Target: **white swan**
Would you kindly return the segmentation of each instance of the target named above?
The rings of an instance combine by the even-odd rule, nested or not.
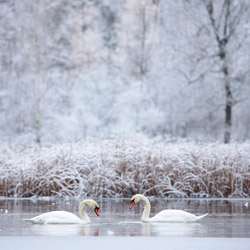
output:
[[[205,217],[208,214],[205,214],[200,216],[196,216],[190,213],[180,210],[164,210],[155,215],[154,217],[150,218],[149,217],[151,207],[149,201],[145,196],[140,194],[136,194],[131,198],[131,202],[130,209],[134,206],[133,205],[141,201],[144,203],[144,210],[141,219],[144,222],[196,222]]]
[[[69,212],[65,211],[53,211],[41,214],[41,215],[28,219],[24,219],[22,220],[33,222],[31,223],[38,224],[86,224],[90,223],[90,219],[86,212],[85,211],[85,206],[88,205],[95,212],[98,217],[99,215],[99,206],[94,200],[88,199],[83,201],[82,201],[79,206],[79,213],[81,217],[81,219],[75,215]]]

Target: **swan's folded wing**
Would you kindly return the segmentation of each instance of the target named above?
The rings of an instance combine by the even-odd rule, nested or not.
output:
[[[63,211],[51,211],[53,212],[48,212],[37,216],[30,219],[25,219],[25,221],[29,221],[36,224],[77,224],[82,223],[82,220],[75,215],[69,212]]]
[[[201,219],[207,215],[197,216],[195,216],[195,215],[182,210],[163,210],[150,219],[150,221],[154,222],[191,222],[195,222]]]

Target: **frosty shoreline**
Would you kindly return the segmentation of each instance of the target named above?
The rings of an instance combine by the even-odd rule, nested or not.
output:
[[[2,149],[0,153],[0,196],[22,198],[20,197],[68,196],[85,197],[89,196],[110,197],[128,197],[136,193],[142,193],[148,196],[194,198],[248,198],[250,181],[250,144],[206,144],[184,143],[170,143],[166,144],[145,139],[131,139],[117,138],[108,140],[89,140],[76,143],[71,143],[39,148],[34,147],[21,152],[15,152],[11,150]]]
[[[177,250],[180,249],[205,250],[220,249],[235,250],[240,249],[245,250],[249,249],[250,239],[244,238],[201,238],[179,237],[104,237],[33,237],[35,236],[29,237],[24,236],[20,237],[7,237],[3,236],[1,239],[1,247],[6,250],[13,249],[33,249],[37,250],[46,248],[47,250],[54,249],[66,250],[71,249],[83,249],[83,247],[88,247],[94,249],[132,249],[166,249],[170,250],[173,249]]]

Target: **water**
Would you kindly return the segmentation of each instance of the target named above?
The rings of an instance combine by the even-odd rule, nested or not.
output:
[[[198,223],[142,223],[140,220],[143,210],[143,204],[137,204],[131,209],[129,209],[130,199],[96,199],[100,207],[100,217],[97,217],[94,212],[87,208],[87,212],[91,220],[91,225],[38,225],[23,221],[22,218],[30,218],[45,212],[57,210],[63,210],[72,212],[78,216],[78,206],[81,200],[77,199],[4,199],[0,199],[0,236],[106,236],[110,237],[119,236],[160,236],[203,237],[223,238],[221,237],[236,238],[250,238],[250,205],[246,206],[247,200],[213,200],[205,199],[197,200],[189,199],[173,200],[155,199],[151,200],[151,216],[164,209],[181,209],[197,215],[210,214]]]

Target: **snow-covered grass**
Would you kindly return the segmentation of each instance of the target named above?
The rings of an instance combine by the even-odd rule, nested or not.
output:
[[[44,196],[81,196],[86,197],[90,196],[109,197],[129,197],[137,192],[148,196],[171,197],[250,197],[250,144],[209,144],[183,143],[166,143],[140,138],[129,138],[122,137],[110,139],[81,141],[77,143],[70,143],[39,148],[33,147],[21,152],[15,152],[11,150],[0,150],[0,196],[17,197]]]

